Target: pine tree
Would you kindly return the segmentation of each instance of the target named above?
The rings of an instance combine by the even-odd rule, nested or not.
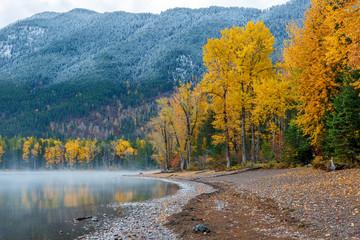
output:
[[[360,137],[359,139],[360,129],[360,90],[356,90],[348,81],[340,93],[335,98],[333,104],[334,112],[331,112],[326,122],[329,129],[325,144],[327,147],[327,155],[330,157],[334,156],[340,160],[353,164],[360,164]]]

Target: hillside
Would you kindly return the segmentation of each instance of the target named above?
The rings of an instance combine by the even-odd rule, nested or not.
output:
[[[144,133],[141,128],[157,110],[153,99],[172,90],[179,80],[186,81],[193,78],[200,79],[204,71],[202,64],[202,46],[206,44],[208,38],[220,37],[220,30],[234,26],[243,26],[249,21],[263,20],[276,39],[277,52],[272,56],[275,60],[281,51],[283,40],[287,37],[286,25],[291,19],[300,22],[309,0],[293,0],[284,5],[276,6],[264,11],[258,9],[213,7],[193,10],[180,8],[168,10],[159,14],[135,14],[123,12],[115,12],[102,14],[83,9],[75,9],[66,13],[44,12],[12,24],[0,30],[0,107],[1,111],[0,134],[6,136],[21,135],[81,137],[96,136],[102,138],[123,135],[130,137]]]

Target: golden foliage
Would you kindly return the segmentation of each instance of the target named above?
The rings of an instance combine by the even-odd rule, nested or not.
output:
[[[64,157],[64,149],[62,145],[61,141],[49,139],[47,139],[48,145],[49,146],[45,147],[45,152],[44,157],[46,161],[46,165],[44,165],[48,168],[50,168],[58,166],[63,163]]]
[[[5,153],[2,146],[0,144],[0,164],[2,161],[2,155]]]
[[[284,57],[285,61],[285,66],[288,71],[287,78],[292,81],[292,86],[295,91],[299,103],[299,108],[300,114],[297,120],[297,124],[301,127],[305,134],[310,136],[313,146],[318,147],[323,139],[325,130],[324,122],[326,118],[326,112],[332,111],[331,99],[339,90],[340,86],[338,82],[338,77],[346,71],[359,69],[359,29],[360,23],[359,10],[360,6],[356,0],[347,1],[343,0],[332,2],[325,0],[312,0],[311,7],[306,11],[303,27],[298,26],[293,22],[288,28],[289,34],[291,38],[285,45]]]
[[[255,83],[266,82],[267,79],[273,78],[275,74],[273,68],[272,62],[269,56],[273,51],[273,46],[275,41],[269,29],[261,22],[254,23],[249,21],[244,28],[235,27],[221,31],[222,35],[220,39],[209,39],[207,43],[204,47],[204,63],[207,68],[207,72],[204,77],[201,83],[204,92],[208,93],[210,97],[210,107],[215,114],[213,124],[220,133],[212,136],[215,144],[225,143],[226,147],[226,152],[227,166],[230,167],[229,151],[233,148],[233,143],[238,141],[239,132],[241,131],[243,151],[243,163],[246,164],[245,141],[246,116],[253,117],[252,123],[259,122],[260,117],[254,114],[254,106],[259,102],[254,91]]]

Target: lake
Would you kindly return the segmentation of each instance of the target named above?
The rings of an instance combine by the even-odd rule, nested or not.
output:
[[[131,202],[159,198],[176,193],[179,187],[175,184],[155,179],[128,177],[123,177],[124,173],[120,172],[75,172],[0,172],[0,239],[71,239],[93,230],[94,223],[89,219],[75,223],[71,220],[77,218],[91,216],[97,216],[100,223],[104,218],[119,217],[119,210],[110,208],[105,205],[116,202]]]

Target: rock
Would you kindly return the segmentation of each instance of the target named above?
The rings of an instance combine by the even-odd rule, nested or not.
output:
[[[91,218],[93,219],[92,220],[93,222],[97,222],[98,220],[99,219],[95,216]]]
[[[192,230],[192,232],[197,233],[210,233],[210,229],[206,226],[202,224],[199,224],[195,226]]]

